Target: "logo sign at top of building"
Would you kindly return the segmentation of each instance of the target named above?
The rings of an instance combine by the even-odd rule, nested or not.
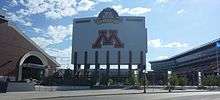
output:
[[[119,22],[119,15],[118,14],[114,9],[110,8],[105,8],[107,9],[103,9],[99,14],[96,20],[96,23],[99,24],[110,23],[114,23],[114,24]]]

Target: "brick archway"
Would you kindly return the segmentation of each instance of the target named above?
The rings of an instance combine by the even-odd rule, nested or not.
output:
[[[46,66],[44,67],[48,66],[48,62],[45,56],[39,52],[35,51],[31,51],[27,53],[20,59],[18,67],[18,72],[17,81],[21,81],[22,79],[22,73],[23,65],[25,62],[25,60],[29,59],[31,57],[35,57],[36,58],[41,62],[42,66]]]

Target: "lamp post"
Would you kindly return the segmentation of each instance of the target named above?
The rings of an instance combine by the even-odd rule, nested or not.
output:
[[[146,74],[147,76],[147,71],[145,70],[143,70],[144,78],[144,89],[143,93],[146,93],[146,83],[147,79]]]

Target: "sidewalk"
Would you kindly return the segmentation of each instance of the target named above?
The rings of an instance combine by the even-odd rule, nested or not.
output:
[[[46,91],[38,91],[22,92],[9,92],[1,94],[0,95],[0,100],[20,100],[38,98],[47,98],[64,97],[85,96],[100,95],[121,94],[137,93],[141,93],[143,91],[137,90],[130,90],[114,89],[107,89],[105,90],[84,90],[68,91],[50,91],[52,92]]]
[[[21,92],[11,92],[0,94],[0,100],[27,100],[39,98],[53,98],[70,97],[74,97],[89,96],[93,96],[110,95],[121,95],[138,94],[142,94],[143,92],[143,90],[132,90],[114,89],[108,89],[104,90],[85,90],[67,91],[50,91],[52,92],[44,91],[39,91]],[[147,93],[149,94],[158,93],[168,93],[167,90],[155,89],[147,89]],[[206,92],[203,90],[197,90],[190,89],[186,90],[177,90],[173,91],[174,93],[183,92]]]

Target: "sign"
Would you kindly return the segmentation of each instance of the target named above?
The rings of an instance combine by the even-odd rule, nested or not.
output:
[[[121,65],[134,64],[132,65],[146,64],[146,58],[145,54],[147,51],[146,45],[147,37],[147,30],[145,26],[145,19],[144,17],[136,16],[118,16],[117,12],[111,8],[107,8],[100,12],[99,17],[77,18],[73,20],[73,24],[72,47],[72,63],[75,64],[79,64],[84,65],[85,63],[87,64],[94,65],[97,63],[101,65],[105,65],[107,63],[111,65],[116,65],[120,63]],[[129,19],[140,19],[143,21],[136,21],[126,20]],[[76,22],[82,21],[86,21],[84,20],[89,20],[88,22],[78,23]],[[117,22],[119,23],[115,24],[113,24]]]
[[[92,48],[101,48],[103,46],[107,45],[111,45],[115,48],[123,48],[124,46],[124,45],[118,37],[117,34],[117,30],[99,30],[98,33],[99,31],[99,35],[95,42],[95,43],[92,44]]]
[[[107,9],[103,9],[103,11],[101,11],[96,20],[97,25],[98,24],[109,23],[118,23],[119,22],[119,18],[118,14],[114,9],[110,8],[105,8]]]

